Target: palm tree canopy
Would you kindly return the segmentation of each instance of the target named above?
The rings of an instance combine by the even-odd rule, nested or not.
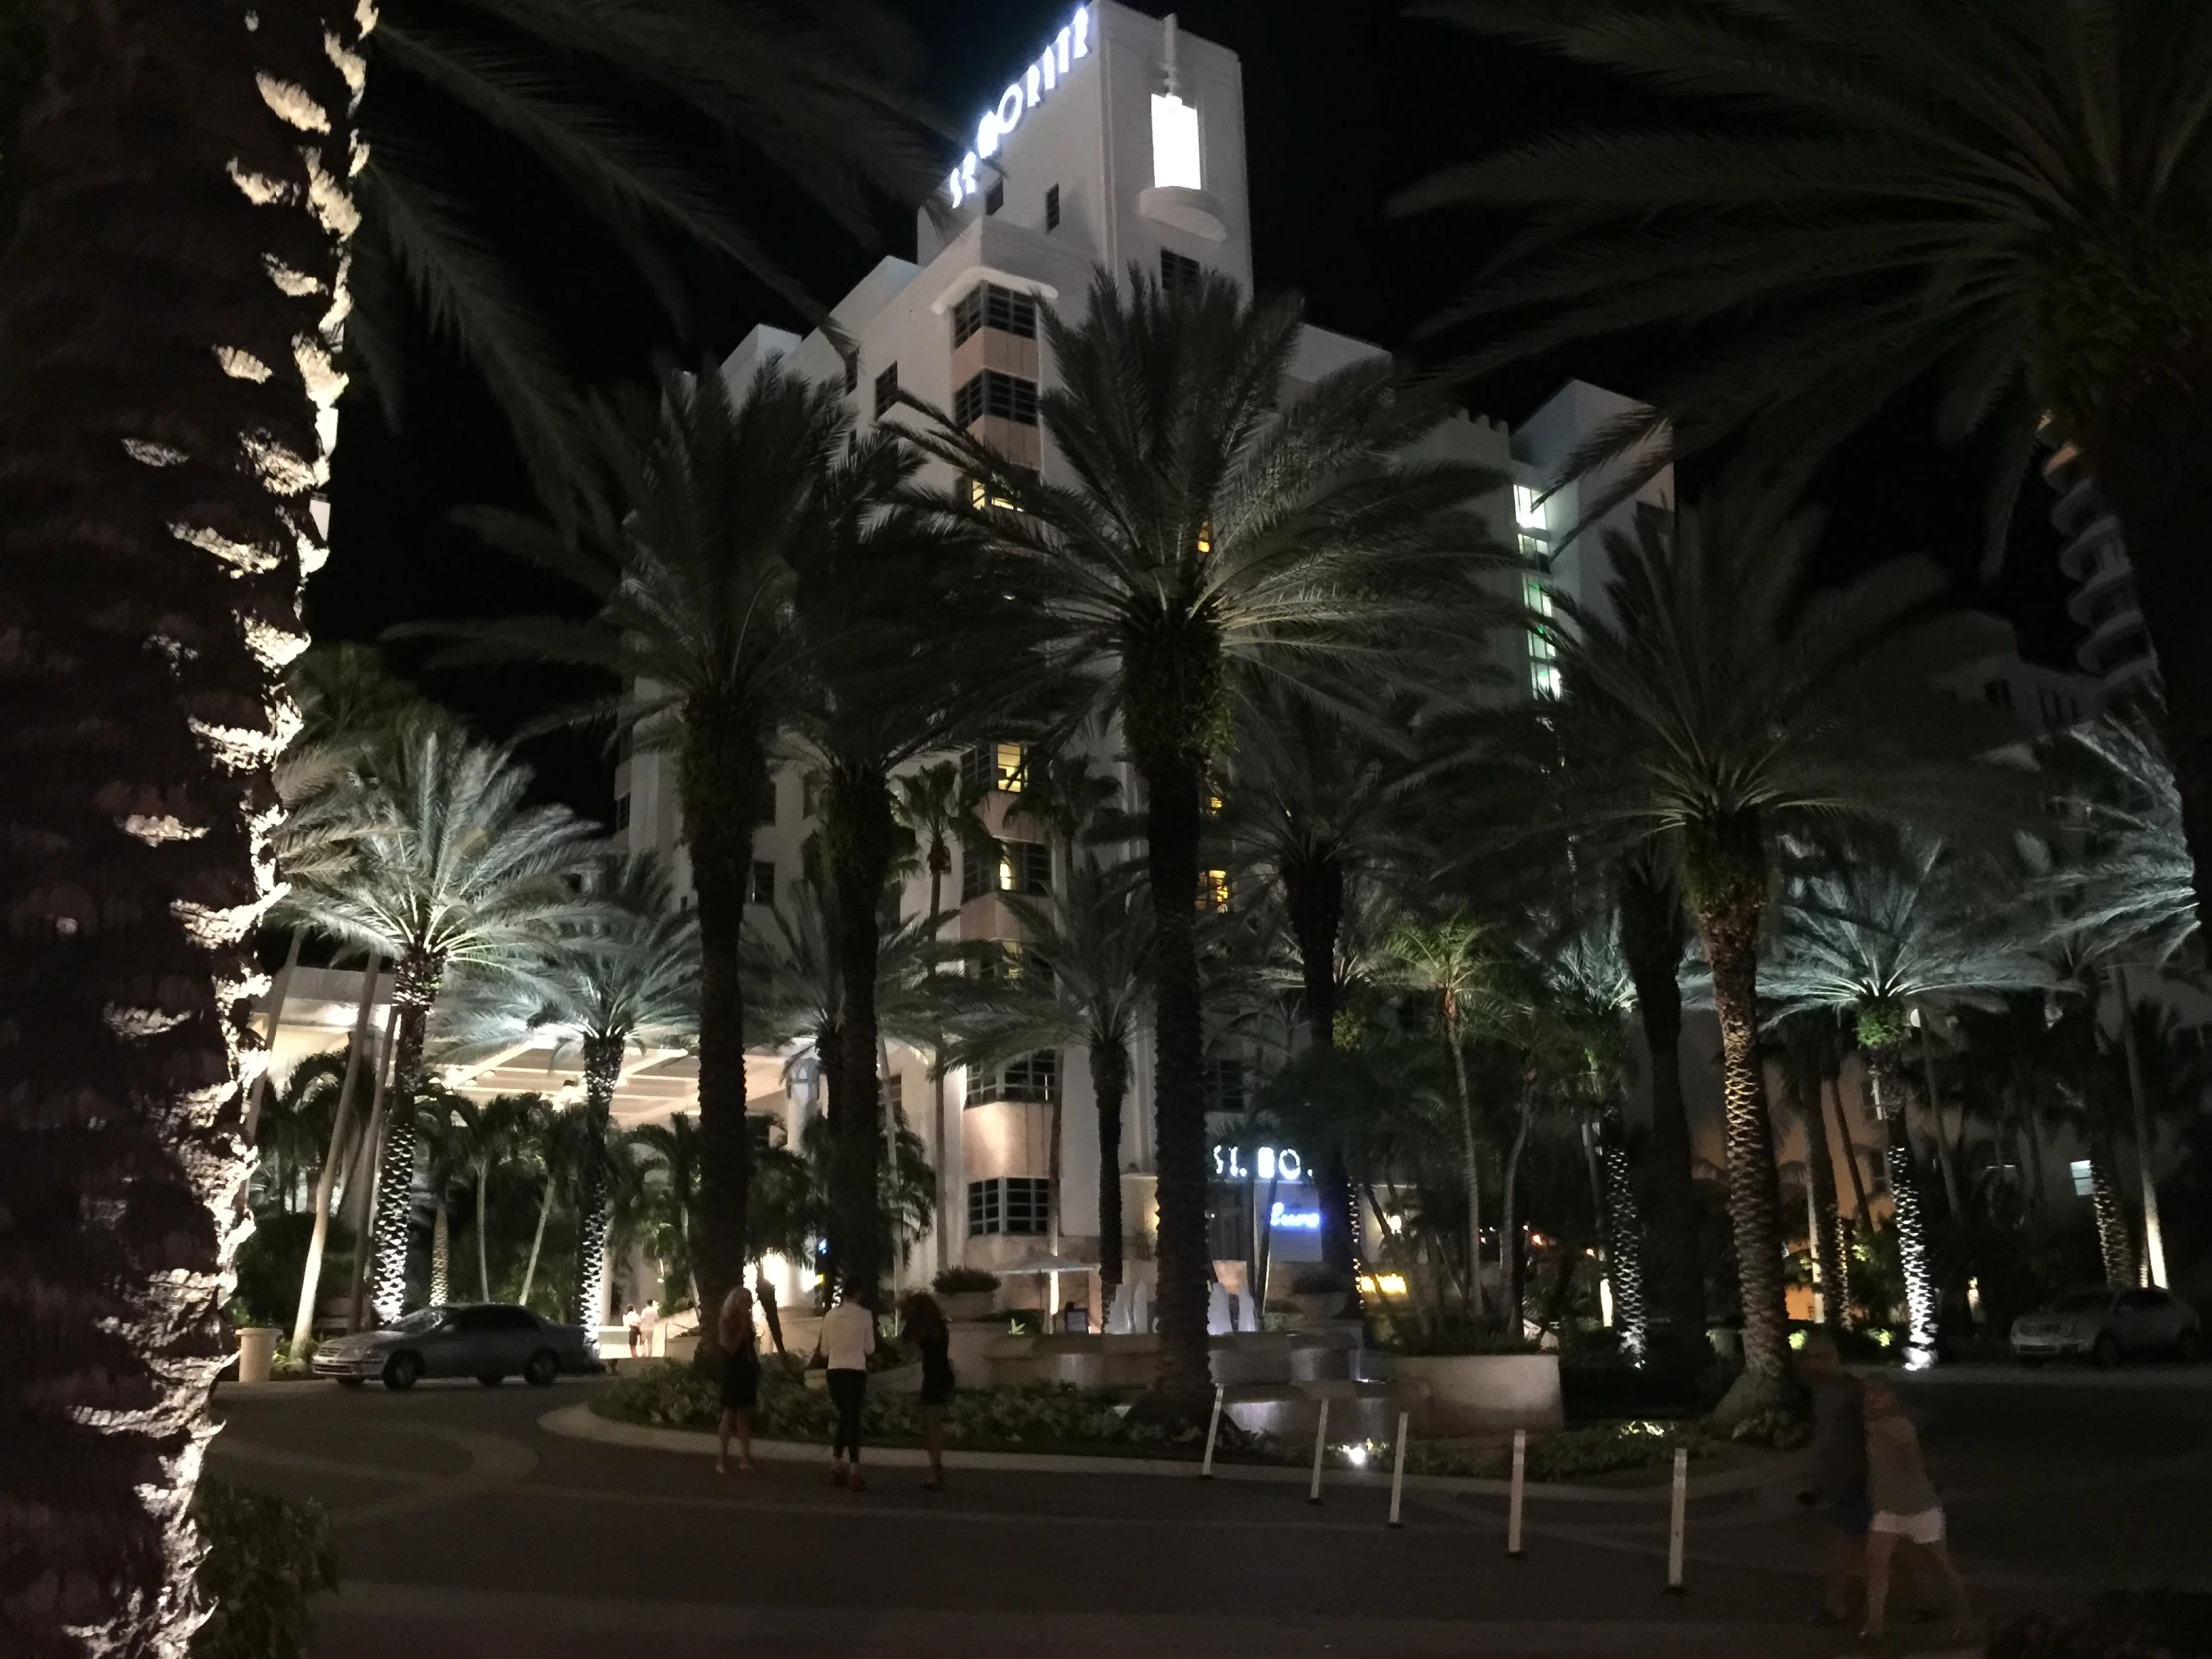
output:
[[[1443,172],[1399,200],[1404,209],[1466,204],[1531,212],[1525,231],[1445,321],[1480,321],[1496,333],[1467,366],[1478,371],[1574,340],[1659,324],[1722,322],[1730,340],[1654,397],[1674,417],[1677,454],[1744,433],[1782,457],[1822,451],[1931,369],[1944,383],[1943,422],[1954,434],[1995,420],[2014,440],[1997,499],[2010,504],[2042,410],[2076,421],[2212,323],[2212,11],[2190,0],[1429,0],[1419,14],[1520,41],[1703,103],[1711,117],[1540,139]]]
[[[2058,786],[2049,869],[2043,885],[2090,952],[2106,959],[2166,964],[2190,950],[2199,933],[2199,919],[2193,885],[2195,867],[2184,837],[2180,794],[2160,740],[2140,717],[2111,716],[2055,734],[2048,744],[2049,760]]]
[[[502,749],[429,726],[405,733],[367,793],[370,828],[357,838],[341,875],[295,886],[284,907],[344,943],[393,957],[411,957],[444,968],[504,971],[539,955],[577,913],[572,877],[594,853],[594,828],[563,807],[528,805],[529,770]]]
[[[369,91],[359,116],[368,161],[357,186],[363,222],[352,242],[358,304],[347,330],[351,356],[394,419],[401,403],[401,293],[482,375],[510,422],[542,499],[559,511],[588,477],[589,443],[553,338],[539,321],[507,257],[477,227],[470,181],[449,159],[515,145],[636,269],[679,333],[691,326],[685,287],[670,254],[697,249],[747,270],[808,314],[818,309],[723,189],[664,137],[676,123],[715,131],[743,158],[764,160],[856,237],[867,240],[873,203],[921,197],[934,167],[926,115],[898,89],[914,64],[903,30],[874,4],[828,8],[762,0],[735,5],[689,0],[636,0],[614,9],[585,0],[387,0],[367,41]]]
[[[739,953],[750,1047],[775,1047],[840,1027],[845,1003],[835,896],[813,868],[788,885],[786,901],[775,905],[765,930],[750,915]],[[883,1037],[925,1049],[931,1042],[927,980],[938,953],[930,918],[914,918],[885,933],[878,961],[877,1015]]]
[[[1077,706],[1116,708],[1137,754],[1205,756],[1225,744],[1234,691],[1228,665],[1249,660],[1262,674],[1297,679],[1326,664],[1404,674],[1458,641],[1479,599],[1476,572],[1498,553],[1472,503],[1501,482],[1482,468],[1402,458],[1436,425],[1440,410],[1400,390],[1387,360],[1350,365],[1288,400],[1284,387],[1300,342],[1304,309],[1294,298],[1255,299],[1212,273],[1167,295],[1149,275],[1135,271],[1127,293],[1101,269],[1080,323],[1042,313],[1058,382],[1041,395],[1040,423],[1070,482],[1058,485],[1009,461],[941,416],[916,441],[986,489],[938,498],[1014,555],[1030,600],[1052,623],[1055,669],[1087,692]]]
[[[1603,609],[1559,595],[1556,646],[1564,696],[1473,720],[1474,742],[1460,759],[1476,764],[1497,822],[1488,842],[1577,841],[1580,859],[1603,865],[1663,833],[1681,840],[1693,887],[1701,850],[1755,829],[1859,819],[1906,821],[1992,837],[2034,818],[2033,773],[2002,758],[2016,734],[2000,711],[1938,691],[1936,682],[1966,677],[2004,641],[1994,620],[1939,607],[1940,573],[1914,559],[1888,562],[1833,590],[1806,590],[1816,521],[1755,496],[1669,513],[1642,507],[1632,533],[1606,533],[1614,573]]]

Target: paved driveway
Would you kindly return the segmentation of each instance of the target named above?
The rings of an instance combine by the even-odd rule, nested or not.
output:
[[[1346,1488],[1310,1508],[1302,1487],[1139,1477],[957,1473],[948,1494],[921,1493],[916,1470],[880,1468],[864,1496],[830,1489],[819,1464],[770,1464],[762,1474],[718,1479],[708,1458],[640,1451],[545,1434],[540,1416],[588,1397],[589,1384],[486,1390],[471,1382],[393,1395],[299,1383],[224,1392],[218,1403],[229,1424],[211,1456],[220,1476],[325,1502],[336,1520],[345,1590],[325,1606],[317,1659],[419,1651],[566,1659],[634,1641],[686,1655],[736,1654],[772,1641],[780,1654],[1056,1654],[1357,1652],[1367,1659],[1396,1654],[1812,1656],[1846,1646],[1799,1623],[1815,1592],[1802,1570],[1821,1537],[1784,1490],[1767,1490],[1693,1505],[1687,1597],[1664,1595],[1665,1506],[1530,1503],[1526,1560],[1506,1561],[1499,1503],[1409,1495],[1404,1529],[1385,1529],[1386,1493]],[[1962,1560],[1997,1605],[2058,1601],[2113,1578],[2188,1577],[2206,1569],[2186,1527],[2211,1491],[2212,1395],[2131,1386],[2122,1397],[2063,1382],[2033,1389],[2007,1381],[1980,1390],[1953,1379],[1912,1394],[1926,1409],[1937,1476],[1951,1491]]]

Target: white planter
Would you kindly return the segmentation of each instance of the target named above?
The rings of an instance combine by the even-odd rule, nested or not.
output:
[[[939,1307],[948,1321],[979,1321],[991,1318],[996,1293],[991,1290],[936,1294]]]
[[[1441,1436],[1499,1433],[1521,1428],[1554,1432],[1565,1425],[1558,1359],[1555,1354],[1454,1356],[1394,1356],[1391,1370],[1397,1382],[1423,1382],[1430,1392],[1430,1432]]]
[[[275,1347],[279,1334],[275,1328],[244,1328],[238,1331],[239,1347],[238,1359],[239,1381],[243,1383],[265,1382],[270,1380]]]

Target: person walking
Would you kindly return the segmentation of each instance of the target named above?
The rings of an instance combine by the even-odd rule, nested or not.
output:
[[[729,1448],[734,1433],[739,1442],[741,1469],[750,1472],[756,1469],[751,1450],[753,1412],[757,1406],[760,1373],[757,1333],[753,1322],[753,1294],[742,1284],[731,1287],[720,1309],[716,1333],[723,1360],[717,1473],[727,1475]]]
[[[875,1317],[860,1288],[847,1282],[840,1297],[824,1318],[817,1344],[826,1364],[828,1388],[836,1409],[836,1427],[833,1441],[831,1483],[861,1492],[867,1488],[859,1470],[861,1414],[865,1399],[868,1358],[875,1350]]]
[[[657,1305],[648,1300],[639,1310],[638,1341],[643,1354],[649,1358],[654,1356],[654,1341],[660,1318]]]
[[[1917,1434],[1888,1382],[1870,1378],[1861,1384],[1866,1431],[1867,1494],[1873,1511],[1868,1531],[1866,1613],[1860,1636],[1867,1641],[1882,1639],[1892,1558],[1900,1538],[1928,1551],[1946,1581],[1952,1605],[1953,1637],[1963,1641],[1971,1614],[1968,1591],[1948,1552],[1945,1537],[1945,1515],[1927,1475]]]
[[[915,1291],[904,1300],[901,1340],[917,1346],[921,1357],[922,1375],[918,1404],[930,1471],[923,1484],[926,1491],[941,1491],[944,1487],[943,1456],[945,1414],[956,1381],[949,1353],[949,1328],[940,1306],[928,1291]]]
[[[1809,1333],[1795,1363],[1799,1379],[1810,1396],[1813,1424],[1809,1486],[1799,1501],[1824,1506],[1828,1527],[1821,1565],[1825,1580],[1825,1599],[1812,1622],[1826,1626],[1841,1625],[1848,1616],[1847,1598],[1852,1580],[1863,1576],[1867,1555],[1867,1535],[1871,1513],[1867,1493],[1867,1445],[1861,1382],[1843,1365],[1834,1337],[1819,1331]]]
[[[623,1322],[626,1332],[629,1355],[633,1360],[639,1356],[641,1335],[639,1310],[634,1303],[625,1307]]]

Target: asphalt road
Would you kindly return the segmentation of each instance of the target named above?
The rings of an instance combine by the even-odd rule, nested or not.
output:
[[[223,1391],[212,1467],[221,1477],[325,1503],[336,1524],[344,1589],[323,1604],[316,1659],[426,1652],[567,1659],[629,1646],[704,1657],[773,1648],[796,1659],[893,1650],[912,1656],[1322,1653],[1517,1656],[1828,1656],[1850,1645],[1803,1625],[1821,1533],[1781,1487],[1692,1504],[1686,1597],[1664,1595],[1665,1505],[1657,1500],[1598,1505],[1530,1501],[1524,1561],[1506,1560],[1501,1503],[1409,1494],[1403,1530],[1385,1529],[1386,1493],[1343,1488],[1314,1509],[1299,1486],[1131,1477],[955,1472],[950,1492],[923,1494],[917,1470],[878,1467],[866,1495],[831,1489],[821,1463],[768,1464],[760,1474],[717,1478],[710,1459],[580,1441],[544,1432],[542,1415],[587,1398],[591,1383],[490,1391],[469,1383],[422,1385],[408,1396],[304,1382]],[[2196,1523],[2212,1493],[2212,1373],[1956,1374],[1907,1384],[1951,1513],[1958,1554],[1986,1608],[2065,1605],[2108,1583],[2212,1582]],[[1902,1635],[1893,1652],[1942,1647],[1926,1631]]]

